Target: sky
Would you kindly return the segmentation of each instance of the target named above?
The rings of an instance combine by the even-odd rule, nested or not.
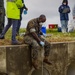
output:
[[[46,15],[47,20],[46,21],[43,26],[47,26],[45,27],[48,28],[48,25],[51,24],[58,24],[58,26],[61,26],[60,22],[60,18],[58,10],[59,6],[61,5],[63,0],[24,0],[24,2],[26,6],[28,9],[27,13],[25,16],[23,12],[22,16],[23,20],[22,21],[21,28],[26,28],[28,21],[34,18],[36,18],[40,16],[42,14]],[[69,5],[68,3],[69,7],[70,6],[71,11],[69,15],[69,23],[70,25],[70,21],[72,20],[72,9],[75,3],[75,0],[68,0]],[[5,19],[5,24],[7,24],[7,16]],[[6,7],[6,2],[5,5]]]

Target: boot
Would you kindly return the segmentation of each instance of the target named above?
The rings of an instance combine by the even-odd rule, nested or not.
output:
[[[0,35],[0,39],[5,39],[4,35]]]
[[[38,60],[34,60],[32,61],[32,65],[35,69],[39,69],[38,64]]]
[[[45,63],[49,65],[53,65],[52,64],[48,59],[48,57],[45,57],[43,61]]]

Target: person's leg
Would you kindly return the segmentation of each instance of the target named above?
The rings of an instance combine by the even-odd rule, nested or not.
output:
[[[50,48],[50,43],[45,40],[45,44],[44,48],[45,52],[44,54],[45,58],[44,58],[43,62],[47,63],[49,65],[53,64],[49,61]]]
[[[65,20],[62,20],[61,23],[62,33],[66,33],[66,29]]]
[[[8,22],[6,26],[3,30],[0,36],[0,39],[4,39],[4,36],[7,31],[10,27],[12,23],[12,19],[9,19],[8,17]]]
[[[26,36],[24,38],[24,43],[29,45],[30,47],[31,45],[31,52],[32,64],[35,69],[38,69],[38,52],[40,49],[40,47],[36,40],[35,41],[32,37]]]
[[[19,32],[21,24],[21,20],[18,20],[18,23],[16,31],[16,35],[19,35]]]
[[[13,18],[12,25],[13,23],[12,28],[12,43],[13,45],[20,44],[16,39],[16,27],[18,23],[18,20],[14,19]]]
[[[39,62],[38,53],[40,49],[40,47],[36,40],[32,40],[32,45],[30,46],[32,46],[31,50],[32,60],[32,64],[35,69],[39,69]]]
[[[45,42],[44,49],[45,53],[44,51],[44,57],[45,55],[43,62],[44,62],[49,65],[53,65],[52,64],[49,60],[50,48],[50,43],[43,38],[39,38],[44,42]]]
[[[21,27],[22,15],[22,11],[24,10],[20,9],[20,20],[18,20],[18,25],[15,27],[17,27],[16,30],[16,35],[19,35],[20,25]]]
[[[66,19],[65,24],[66,32],[68,32],[68,21]]]
[[[5,34],[12,24],[12,19],[9,19],[8,17],[8,23],[4,29],[3,28],[2,35],[6,35]]]

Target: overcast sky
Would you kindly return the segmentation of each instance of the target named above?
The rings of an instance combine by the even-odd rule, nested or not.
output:
[[[62,0],[24,0],[24,2],[26,5],[28,9],[28,11],[27,15],[23,15],[25,14],[21,15],[23,16],[22,24],[21,27],[24,28],[26,27],[29,20],[33,18],[35,18],[42,14],[46,15],[47,19],[46,24],[45,22],[44,26],[45,24],[48,29],[48,25],[51,24],[59,24],[57,25],[61,26],[60,22],[60,18],[58,10],[59,6],[62,4]],[[71,10],[71,14],[70,12],[69,17],[70,18],[69,22],[69,24],[71,19],[72,21],[72,9],[74,5],[75,1],[75,0],[68,0],[69,5]],[[6,22],[7,24],[7,21]]]

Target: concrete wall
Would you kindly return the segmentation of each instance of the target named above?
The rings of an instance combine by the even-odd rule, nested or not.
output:
[[[34,72],[32,71],[35,71],[31,65],[30,53],[30,49],[29,49],[28,45],[17,45],[15,46],[11,45],[9,46],[1,46],[0,49],[0,71],[1,75],[4,73],[7,73],[9,75],[35,75],[36,74],[31,74]],[[66,43],[62,42],[64,43],[51,43],[51,48],[49,60],[50,58],[50,60],[53,64],[50,66],[46,64],[43,65],[49,73],[49,75],[70,75],[70,74],[69,72],[73,69],[75,72],[74,68],[75,70],[75,64],[74,66],[75,60],[75,42]],[[39,71],[37,72],[39,73]],[[42,74],[38,74],[40,75]],[[47,73],[46,75],[48,75]],[[37,74],[36,75],[39,75]]]

